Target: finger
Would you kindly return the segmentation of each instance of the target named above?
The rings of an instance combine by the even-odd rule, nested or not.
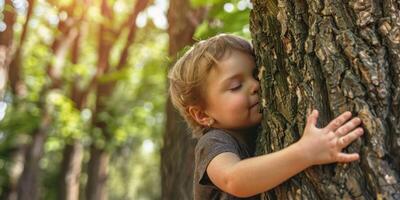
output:
[[[351,118],[351,112],[348,111],[341,114],[341,115],[330,122],[326,127],[328,129],[334,131],[338,128],[350,118]]]
[[[358,128],[348,134],[338,139],[338,144],[340,148],[341,149],[347,146],[362,135],[363,134],[363,130],[362,128]]]
[[[318,110],[313,110],[311,114],[308,116],[307,121],[307,126],[311,125],[316,126],[318,118],[319,113]]]
[[[345,135],[350,131],[354,129],[361,124],[361,119],[357,117],[355,118],[354,118],[350,121],[348,122],[344,125],[338,128],[335,133],[336,133],[337,136],[343,136]]]
[[[337,156],[337,161],[340,162],[344,162],[342,163],[349,162],[355,161],[359,159],[359,154],[357,153],[348,154],[346,153],[339,153]]]

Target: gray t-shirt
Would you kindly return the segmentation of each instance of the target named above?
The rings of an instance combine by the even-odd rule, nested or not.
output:
[[[208,176],[206,170],[208,165],[213,158],[218,155],[224,152],[231,152],[239,156],[240,159],[244,159],[251,156],[251,152],[247,145],[239,143],[233,136],[229,134],[222,130],[216,129],[212,129],[201,137],[198,142],[195,149],[195,160],[194,183],[194,200],[229,200],[246,199],[259,200],[261,195],[257,195],[249,198],[242,198],[236,197],[224,192],[214,185]]]

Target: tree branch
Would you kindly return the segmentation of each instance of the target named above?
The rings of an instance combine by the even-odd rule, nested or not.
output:
[[[136,21],[138,14],[144,10],[149,2],[149,0],[138,0],[135,5],[134,10],[132,14],[129,18],[129,23],[130,27],[128,36],[120,57],[119,62],[116,67],[117,70],[121,70],[126,64],[128,56],[129,50],[129,48],[132,44],[134,40],[136,33],[137,28],[136,23]]]

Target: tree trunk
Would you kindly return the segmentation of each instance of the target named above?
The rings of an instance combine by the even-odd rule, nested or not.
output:
[[[8,28],[2,33],[0,33],[0,82],[0,99],[3,98],[6,87],[7,78],[9,83],[12,96],[13,96],[12,106],[17,107],[22,102],[18,101],[25,95],[25,85],[21,77],[22,66],[21,65],[21,57],[22,47],[26,39],[28,26],[32,13],[35,2],[34,0],[29,0],[28,2],[29,6],[27,12],[26,19],[24,23],[21,35],[19,39],[19,44],[14,38],[13,28],[15,21],[15,10],[5,9],[5,22]],[[27,146],[24,142],[20,142],[14,147],[15,150],[11,157],[11,166],[9,172],[9,181],[0,199],[15,200],[17,199],[17,193],[18,181],[21,175],[25,160],[25,154]],[[8,0],[5,3],[6,7],[12,8],[12,1]]]
[[[193,199],[192,183],[193,181],[194,159],[194,149],[196,142],[181,116],[179,114],[173,106],[169,97],[166,104],[166,131],[164,135],[164,144],[161,153],[162,199]],[[168,18],[169,26],[168,30],[169,38],[169,55],[174,61],[177,53],[185,46],[193,44],[193,35],[197,27],[201,22],[203,18],[205,9],[201,8],[195,10],[190,7],[190,0],[171,0],[168,12]]]
[[[260,69],[264,119],[262,123],[263,129],[259,141],[259,152],[263,154],[279,150],[298,140],[304,128],[306,115],[313,108],[320,110],[319,127],[326,126],[328,122],[347,109],[363,120],[364,135],[345,150],[349,152],[360,152],[361,161],[348,164],[338,164],[315,166],[306,170],[265,194],[266,199],[400,199],[399,171],[400,167],[400,108],[400,2],[393,0],[346,1],[320,0],[297,1],[291,0],[269,1],[265,0],[253,0],[254,8],[251,14],[251,29],[258,65]]]
[[[0,199],[5,200],[17,200],[17,185],[19,178],[21,175],[25,160],[24,158],[24,154],[26,147],[26,145],[20,144],[14,149],[10,156],[10,161],[11,165],[9,170],[8,171],[7,184],[3,185],[2,188],[2,192],[0,196]]]
[[[63,151],[63,160],[61,164],[61,180],[59,198],[62,200],[79,200],[80,184],[80,178],[82,165],[83,153],[83,146],[80,140],[75,138],[71,138],[72,141],[66,144]],[[71,52],[71,64],[78,64],[82,40],[82,36],[86,36],[87,28],[87,22],[85,22],[85,13],[81,18],[82,23],[79,28],[78,34],[74,41],[72,45]],[[86,104],[86,98],[87,94],[84,92],[90,92],[80,90],[78,85],[80,77],[75,77],[72,88],[70,94],[70,98],[74,103],[77,110],[82,111],[82,110]],[[85,6],[88,7],[87,3]]]
[[[108,172],[107,168],[109,160],[109,154],[102,148],[93,143],[91,145],[90,158],[87,171],[88,175],[88,179],[86,185],[86,200],[107,200],[106,183]],[[112,41],[106,39],[111,37],[110,28],[102,21],[99,28],[98,53],[98,64],[96,76],[99,77],[105,74],[109,69],[109,56],[112,46]],[[98,121],[97,117],[104,107],[106,101],[105,99],[109,93],[106,94],[106,87],[103,89],[101,85],[97,83],[97,80],[93,79],[97,95],[95,109],[92,121],[93,131],[95,127],[101,131],[101,136],[100,140],[105,140],[104,136],[109,137],[109,134],[106,135],[107,128],[104,122]],[[106,0],[102,0],[101,7],[101,12],[103,16],[109,20],[111,20],[112,12]],[[92,139],[96,140],[97,138]]]
[[[26,89],[25,87],[26,87],[21,77],[22,77],[22,57],[21,59],[22,54],[23,46],[27,36],[28,30],[28,24],[29,24],[36,1],[34,0],[29,0],[28,3],[28,9],[27,11],[25,23],[24,23],[21,35],[19,39],[19,42],[16,47],[15,54],[11,55],[11,60],[10,67],[8,73],[10,81],[9,81],[11,88],[10,86],[13,96],[14,94],[15,99],[21,98],[24,94]]]
[[[90,154],[90,160],[88,164],[88,179],[86,187],[86,200],[107,200],[106,183],[108,174],[108,170],[109,154],[104,150],[99,148],[92,144]]]
[[[15,9],[6,9],[3,11],[4,17],[3,19],[6,26],[6,28],[4,31],[0,32],[0,100],[3,100],[6,88],[8,76],[8,66],[11,60],[10,57],[12,56],[11,51],[12,53],[13,36],[14,34],[13,27],[16,20],[16,14]],[[12,8],[12,1],[10,0],[6,0],[4,3],[4,7],[11,8]]]
[[[102,146],[98,146],[95,141],[91,145],[90,158],[87,171],[88,173],[88,180],[86,186],[86,200],[107,200],[107,191],[106,184],[108,176],[108,165],[110,156],[106,149],[106,143]],[[107,95],[111,94],[111,88],[103,84],[99,84],[97,87],[97,95],[95,113],[96,113],[93,117],[93,130],[98,129],[101,135],[100,138],[94,138],[94,140],[101,140],[105,143],[111,139],[111,133],[107,129],[107,123],[99,118],[99,114],[105,110],[106,105]],[[105,54],[99,54],[102,55],[107,55]],[[102,58],[99,59],[102,60]]]
[[[42,120],[40,126],[37,130],[32,137],[32,142],[28,148],[26,154],[25,159],[24,169],[20,179],[18,183],[18,200],[34,200],[38,199],[38,195],[39,171],[39,162],[43,155],[44,147],[44,143],[46,139],[48,130],[50,126],[51,122],[51,117],[49,112],[45,111],[42,115]]]
[[[79,200],[79,185],[81,169],[83,154],[83,147],[79,140],[74,140],[72,144],[67,144],[64,148],[63,155],[63,159],[61,167],[61,172],[60,185],[61,189],[60,194],[60,200]]]
[[[16,13],[12,6],[12,0],[6,0],[4,3],[4,7],[12,8],[13,9],[5,9],[3,12],[3,20],[6,25],[6,29],[0,33],[0,101],[4,101],[3,100],[7,86],[8,77],[9,65],[11,61],[13,44],[14,38],[14,32],[13,28],[16,18]],[[7,182],[9,183],[2,186],[0,199],[12,200],[16,200],[16,187],[17,181],[21,173],[21,170],[18,170],[20,166],[21,162],[22,148],[17,147],[15,151],[11,155],[11,166],[8,173]]]

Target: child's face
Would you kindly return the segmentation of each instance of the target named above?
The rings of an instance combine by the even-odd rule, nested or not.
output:
[[[212,127],[233,130],[243,129],[253,127],[261,122],[261,114],[259,111],[259,98],[257,93],[259,89],[259,82],[255,79],[256,73],[255,62],[252,56],[246,54],[239,51],[234,50],[229,56],[223,59],[217,67],[212,68],[207,79],[206,96],[206,106],[205,113],[215,120],[215,121]]]

